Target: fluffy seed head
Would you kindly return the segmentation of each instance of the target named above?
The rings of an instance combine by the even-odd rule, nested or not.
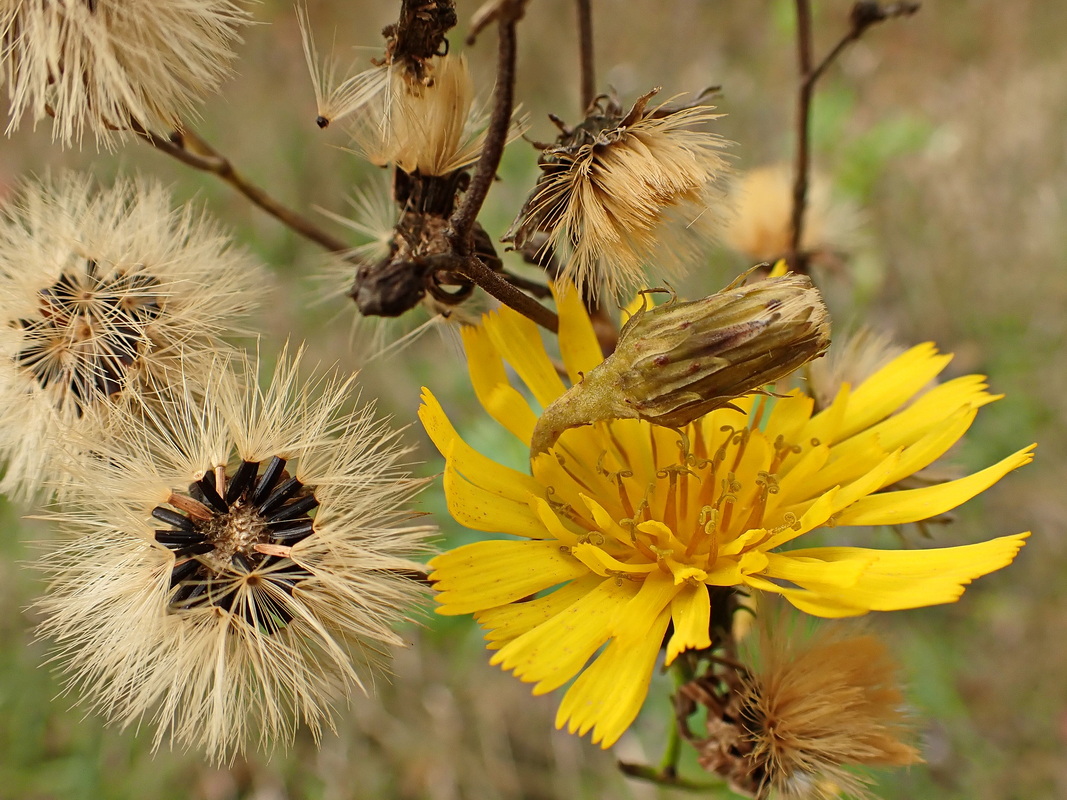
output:
[[[369,407],[346,412],[355,383],[333,375],[309,385],[299,378],[297,361],[283,354],[266,389],[237,381],[221,362],[207,372],[205,397],[190,391],[159,408],[144,406],[120,419],[114,436],[79,463],[67,510],[53,514],[69,536],[65,545],[44,562],[53,579],[40,608],[48,615],[40,633],[53,639],[70,681],[96,710],[125,725],[151,720],[156,741],[203,749],[211,760],[228,760],[254,742],[266,749],[290,740],[300,720],[316,734],[332,724],[332,705],[364,686],[365,668],[402,640],[394,628],[420,593],[419,566],[408,559],[420,552],[429,527],[412,525],[407,503],[421,484],[402,471],[399,436],[375,420]]]
[[[194,376],[226,346],[218,337],[257,305],[267,281],[261,270],[246,254],[233,249],[214,224],[189,207],[173,211],[166,191],[155,183],[122,180],[110,189],[97,191],[88,177],[71,175],[60,180],[28,183],[0,216],[0,457],[8,463],[0,489],[25,499],[56,475],[51,460],[60,430],[73,429],[85,434],[105,419],[100,412],[133,392],[162,392],[179,374]]]
[[[110,145],[116,134],[140,128],[162,132],[180,125],[181,118],[227,77],[239,28],[249,17],[233,0],[1,0],[0,5],[0,84],[5,84],[10,101],[9,132],[28,114],[35,124],[46,117],[53,117],[52,138],[66,144],[80,144],[87,130],[100,142]]]
[[[696,258],[724,216],[717,183],[726,171],[721,151],[726,141],[701,129],[719,117],[710,106],[671,107],[664,104],[648,109],[654,89],[627,111],[610,99],[594,107],[585,121],[573,129],[564,128],[556,145],[546,148],[538,160],[543,174],[504,239],[542,263],[551,256],[558,261],[561,279],[595,295],[617,296],[639,284],[646,265],[656,280],[675,275]]]

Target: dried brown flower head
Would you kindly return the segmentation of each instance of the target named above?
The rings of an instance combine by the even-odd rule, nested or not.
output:
[[[795,800],[847,796],[867,797],[865,777],[848,769],[857,766],[904,766],[922,761],[917,749],[901,741],[909,736],[909,724],[897,678],[898,669],[884,644],[871,635],[847,636],[825,631],[803,637],[780,626],[761,632],[761,665],[749,674],[699,679],[684,687],[682,696],[708,708],[706,737],[693,739],[702,767],[727,779],[733,789],[750,797]]]
[[[701,128],[719,117],[709,105],[674,107],[663,104],[649,108],[655,89],[626,110],[612,98],[601,98],[581,124],[571,129],[558,122],[562,133],[555,145],[545,146],[539,159],[542,175],[504,239],[541,264],[556,259],[561,279],[595,295],[617,296],[637,286],[647,265],[657,279],[674,275],[696,258],[721,221],[723,205],[718,186],[726,166],[720,151],[727,142]]]
[[[638,310],[622,328],[616,351],[547,408],[539,419],[533,435],[532,455],[547,450],[564,430],[601,420],[634,418],[669,427],[682,427],[707,413],[783,377],[824,352],[830,343],[829,318],[820,294],[806,276],[789,274],[744,285],[739,280],[720,292],[697,301],[679,302],[674,299],[661,306]]]

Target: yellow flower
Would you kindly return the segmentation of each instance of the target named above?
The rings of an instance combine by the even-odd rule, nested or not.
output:
[[[784,398],[745,397],[676,431],[637,420],[614,420],[565,431],[552,448],[532,459],[530,476],[505,467],[476,452],[462,440],[428,390],[419,416],[446,460],[444,483],[450,513],[466,527],[518,537],[476,542],[438,556],[431,563],[442,615],[474,614],[487,633],[493,661],[545,694],[578,676],[563,699],[556,722],[607,747],[618,739],[639,712],[667,629],[666,662],[688,649],[709,648],[712,596],[734,587],[777,593],[805,612],[829,618],[953,602],[972,579],[1008,565],[1029,533],[959,547],[903,551],[834,546],[787,550],[794,540],[818,528],[896,524],[924,519],[960,505],[1031,459],[1032,446],[961,480],[909,491],[880,491],[935,460],[963,435],[981,406],[993,400],[981,376],[966,376],[943,383],[908,403],[950,360],[928,343],[912,348],[854,389],[843,387],[831,407],[813,415],[813,400],[797,391]],[[536,404],[545,407],[566,390],[533,324],[506,308],[463,333],[477,398],[495,419],[527,445],[538,417],[530,401],[508,383],[505,360],[527,386]],[[602,360],[597,339],[574,291],[560,295],[560,350],[569,377],[575,382]]]

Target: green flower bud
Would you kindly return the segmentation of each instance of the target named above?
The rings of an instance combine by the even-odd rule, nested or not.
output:
[[[702,416],[787,375],[825,352],[830,342],[830,320],[820,294],[808,277],[790,273],[743,286],[739,281],[717,293],[697,301],[679,302],[673,298],[662,306],[641,309],[624,324],[616,351],[544,411],[534,431],[530,454],[536,455],[552,446],[564,430],[607,419],[636,418],[667,427],[680,428]]]

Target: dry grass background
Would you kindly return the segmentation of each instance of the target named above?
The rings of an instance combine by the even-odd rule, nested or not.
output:
[[[928,4],[917,17],[874,30],[845,56],[824,83],[815,108],[816,164],[867,214],[868,250],[849,271],[821,276],[839,328],[860,317],[893,329],[905,344],[932,339],[957,356],[952,372],[983,371],[1007,397],[984,412],[956,458],[968,466],[984,465],[1031,441],[1041,442],[1036,462],[964,508],[953,528],[937,532],[938,542],[958,543],[1031,528],[1035,534],[1013,567],[977,583],[957,605],[877,617],[870,624],[895,644],[922,717],[925,766],[883,777],[877,792],[885,798],[1024,800],[1067,797],[1067,617],[1064,460],[1067,455],[1067,101],[1067,3],[976,1]],[[681,795],[624,780],[614,769],[613,757],[656,760],[667,710],[651,706],[613,755],[551,729],[555,697],[531,698],[527,687],[489,666],[472,622],[424,617],[407,632],[414,645],[397,656],[393,678],[379,680],[377,699],[358,698],[320,750],[303,738],[288,752],[212,770],[192,754],[163,752],[153,758],[134,731],[116,731],[70,707],[32,634],[34,618],[24,607],[39,589],[27,540],[48,538],[47,530],[3,509],[0,572],[0,798],[432,798],[645,798]],[[792,146],[792,6],[791,2],[594,1],[600,81],[629,99],[659,84],[667,95],[721,83],[722,128],[739,169],[787,159]],[[292,7],[270,0],[255,7],[260,25],[248,30],[237,77],[206,105],[201,131],[252,177],[298,208],[344,210],[344,196],[374,176],[347,153],[340,131],[319,132]],[[197,197],[235,227],[238,237],[276,268],[280,291],[261,323],[271,340],[308,337],[322,361],[361,366],[350,345],[352,309],[339,302],[316,307],[306,274],[322,264],[321,254],[217,184],[134,142],[111,154],[60,152],[42,131],[23,130],[0,146],[0,191],[24,174],[75,166],[106,176],[138,169],[161,176],[181,198]],[[531,139],[551,139],[548,110],[576,122],[577,86],[572,6],[565,0],[533,0],[520,30],[519,96],[532,117]],[[430,334],[389,360],[365,365],[365,393],[402,424],[413,418],[420,383],[432,386],[465,431],[492,442],[466,392],[454,338]],[[320,46],[377,45],[379,29],[395,17],[395,2],[308,1]],[[482,219],[491,233],[503,232],[535,173],[532,152],[521,144],[511,147]],[[711,253],[707,269],[687,282],[688,292],[713,292],[744,264],[731,255]],[[842,31],[849,2],[817,2],[816,29],[820,52]],[[484,91],[490,88],[494,38],[490,32],[469,52]],[[425,472],[437,470],[436,455],[421,442]],[[441,510],[440,496],[430,493],[427,508]],[[476,6],[460,0],[461,20]]]

